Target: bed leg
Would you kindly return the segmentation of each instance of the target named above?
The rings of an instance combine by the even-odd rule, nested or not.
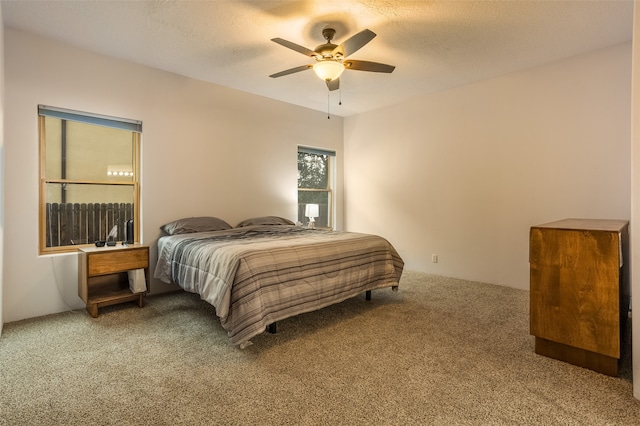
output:
[[[367,290],[369,291],[366,291],[365,296],[365,300],[370,301],[371,299],[371,290]]]
[[[276,332],[276,322],[272,323],[267,326],[267,331],[272,334],[275,334]]]

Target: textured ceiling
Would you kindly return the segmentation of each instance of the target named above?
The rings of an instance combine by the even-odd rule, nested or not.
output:
[[[328,93],[326,85],[309,70],[275,79],[267,77],[275,72],[310,63],[310,58],[274,43],[270,39],[280,37],[312,49],[324,42],[320,31],[328,24],[337,30],[334,43],[338,43],[367,27],[378,36],[350,58],[396,65],[392,75],[348,70],[341,76],[341,90],[330,93],[331,114],[347,116],[393,104],[417,95],[439,91],[631,40],[633,1],[526,1],[419,1],[385,0],[256,1],[244,0],[188,1],[25,1],[1,1],[5,26],[44,36],[96,52],[322,111],[327,111]]]

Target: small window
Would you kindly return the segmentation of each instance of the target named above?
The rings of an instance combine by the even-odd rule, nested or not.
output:
[[[139,179],[141,122],[50,107],[38,106],[40,149],[40,201],[39,205],[40,241],[40,254],[75,251],[79,245],[92,244],[99,240],[120,242],[126,240],[126,223],[133,220],[134,240],[139,241]]]
[[[335,178],[335,152],[320,149],[304,147],[298,147],[298,221],[307,226],[312,226],[320,228],[334,228],[334,194],[333,190]]]

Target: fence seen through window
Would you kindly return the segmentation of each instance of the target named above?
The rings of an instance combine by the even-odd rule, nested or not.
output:
[[[125,241],[126,221],[133,220],[135,241],[139,241],[139,167],[141,122],[39,105],[38,111],[40,142],[40,253],[75,251],[78,245],[91,244],[99,240]]]

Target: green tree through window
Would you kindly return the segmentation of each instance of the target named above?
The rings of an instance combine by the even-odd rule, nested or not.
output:
[[[332,191],[333,177],[333,164],[335,157],[335,153],[331,151],[326,151],[301,147],[298,147],[298,220],[304,224],[308,224],[309,218],[305,216],[305,209],[307,204],[317,204],[319,207],[319,217],[315,218],[316,226],[324,228],[333,226],[332,213],[333,195]]]

